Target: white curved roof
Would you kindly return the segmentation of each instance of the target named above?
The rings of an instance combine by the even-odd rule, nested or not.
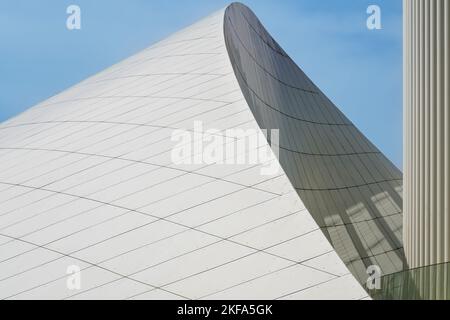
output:
[[[224,39],[224,11],[220,11],[36,106],[0,126],[0,299],[327,299],[361,299],[368,296],[338,256],[306,208],[273,154],[269,160],[280,169],[273,176],[261,175],[261,167],[268,164],[227,165],[221,164],[175,165],[170,157],[175,143],[170,139],[175,129],[194,130],[195,121],[201,121],[206,129],[260,129],[242,93],[231,64]],[[81,268],[81,286],[78,291],[69,289],[67,269],[70,265]],[[266,141],[258,147],[268,148]]]

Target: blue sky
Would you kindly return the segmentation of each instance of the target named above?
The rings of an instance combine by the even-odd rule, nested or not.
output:
[[[225,6],[231,2],[220,0],[43,0],[38,1],[20,0],[1,0],[0,5],[0,122],[13,116],[144,48],[176,31]],[[272,35],[306,73],[343,112],[357,125],[360,130],[400,168],[402,167],[402,0],[243,0],[260,19]],[[66,8],[72,4],[80,5],[82,15],[82,30],[69,32],[66,27]],[[381,7],[382,30],[368,30],[366,26],[367,15],[366,8],[373,3]]]

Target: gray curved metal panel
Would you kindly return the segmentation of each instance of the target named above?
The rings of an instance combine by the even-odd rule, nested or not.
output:
[[[367,279],[367,268],[372,265],[380,266],[383,275],[403,270],[405,262],[402,240],[402,174],[345,116],[304,73],[268,33],[253,12],[242,4],[235,3],[227,8],[225,15],[224,30],[227,49],[237,78],[246,99],[260,127],[266,129],[280,129],[279,160],[300,197],[330,242],[352,273],[364,284]]]

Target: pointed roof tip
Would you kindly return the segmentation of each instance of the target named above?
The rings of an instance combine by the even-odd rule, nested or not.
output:
[[[243,7],[249,9],[248,6],[247,6],[241,2],[237,1],[233,1],[235,2],[231,2],[226,8],[227,9],[235,6],[238,7]]]

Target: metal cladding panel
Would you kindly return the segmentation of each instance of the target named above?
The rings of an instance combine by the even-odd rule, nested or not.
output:
[[[405,264],[402,240],[402,174],[339,110],[302,71],[268,33],[253,13],[244,5],[234,4],[227,8],[225,16],[225,37],[232,64],[244,95],[260,127],[280,130],[279,161],[304,204],[339,255],[353,274],[364,285],[367,280],[367,268],[373,265],[380,267],[382,275],[401,271]]]
[[[243,299],[360,299],[368,296],[340,259],[306,208],[274,155],[270,153],[266,163],[246,164],[175,164],[171,155],[177,143],[172,139],[175,131],[191,133],[194,143],[202,140],[195,122],[201,122],[203,130],[216,129],[209,135],[226,141],[223,130],[236,128],[260,133],[260,127],[242,93],[231,65],[224,38],[224,11],[220,11],[34,107],[0,126],[0,299]],[[276,174],[262,175],[260,169],[271,162],[278,170]],[[261,148],[270,149],[264,138],[260,144],[241,151],[246,154]],[[74,287],[72,270],[81,269],[78,285]],[[282,92],[272,92],[276,100]]]

